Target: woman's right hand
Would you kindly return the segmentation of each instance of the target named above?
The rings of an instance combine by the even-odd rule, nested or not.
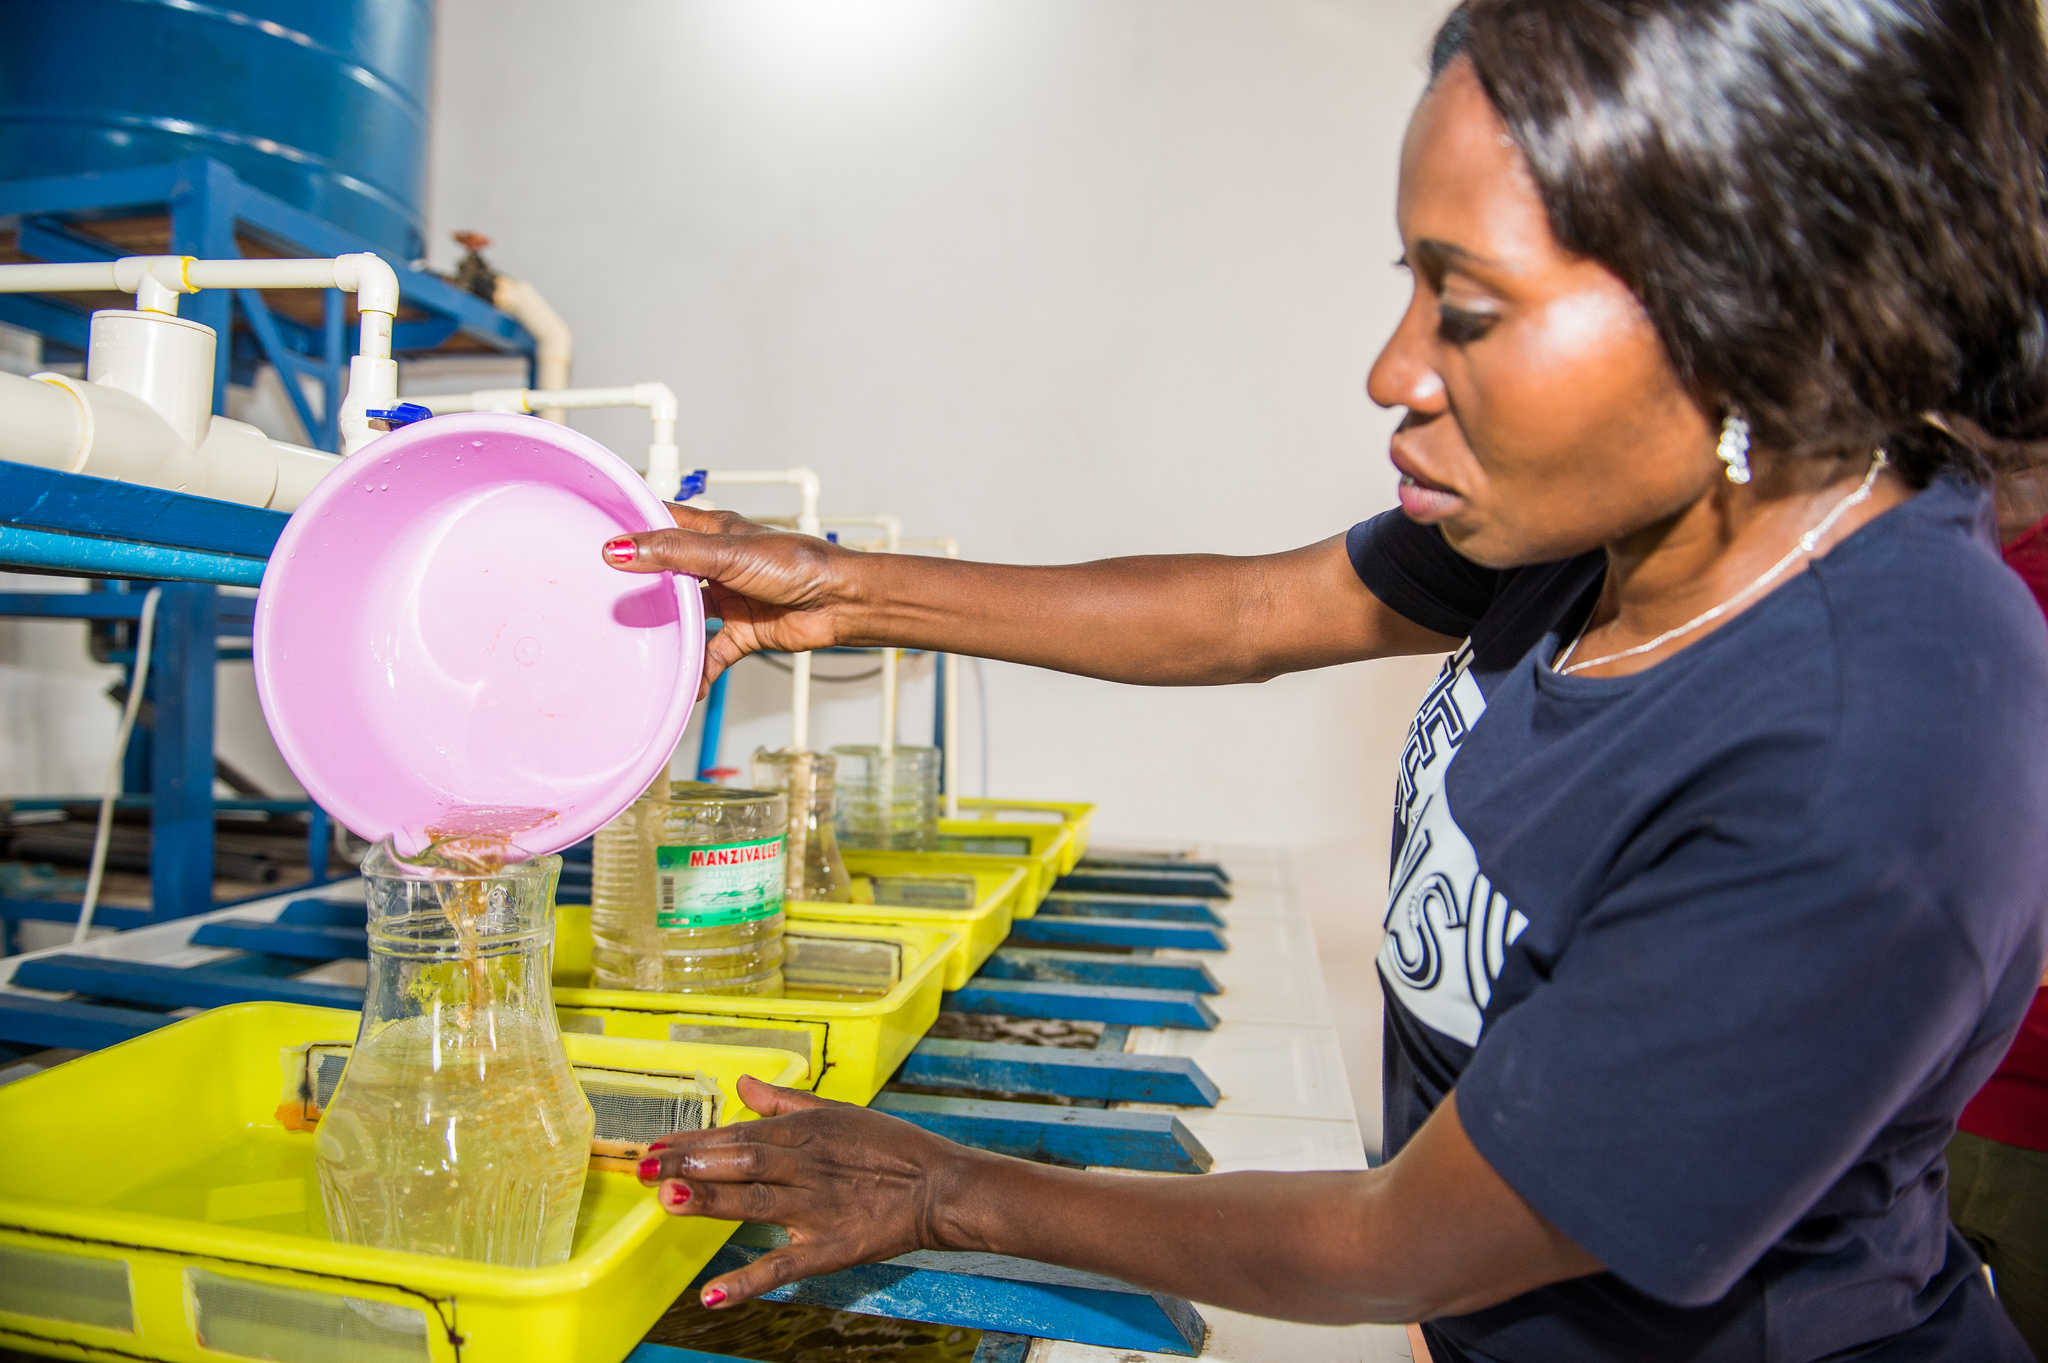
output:
[[[616,537],[601,547],[605,562],[620,571],[642,573],[676,570],[700,578],[705,586],[707,615],[724,620],[723,628],[707,645],[699,698],[704,698],[714,678],[747,654],[763,650],[811,651],[843,642],[852,636],[848,624],[856,603],[852,589],[862,556],[813,536],[765,527],[730,512],[704,510],[669,504],[677,528]]]

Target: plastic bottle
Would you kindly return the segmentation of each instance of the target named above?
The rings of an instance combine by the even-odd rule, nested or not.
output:
[[[757,749],[752,758],[752,779],[757,789],[783,791],[789,800],[789,821],[786,848],[786,897],[791,900],[814,902],[848,902],[852,896],[851,879],[839,854],[834,823],[834,777],[836,762],[832,755],[786,749],[769,750]]]
[[[364,860],[370,953],[363,1019],[346,1070],[316,1129],[316,1168],[331,1236],[345,1242],[529,1268],[564,1262],[570,1254],[594,1130],[593,1112],[568,1063],[552,1004],[549,951],[559,856],[528,858],[521,850],[482,840],[454,839],[433,844],[419,859],[403,860],[383,841]]]
[[[651,791],[595,835],[592,888],[593,984],[597,988],[771,996],[781,995],[788,802],[783,794],[676,781]]]

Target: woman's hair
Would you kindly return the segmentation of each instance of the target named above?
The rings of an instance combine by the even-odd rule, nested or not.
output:
[[[1984,475],[2014,456],[2010,442],[2048,439],[2048,61],[2037,0],[1464,0],[1437,33],[1431,78],[1465,55],[1529,166],[1560,244],[1610,267],[1640,298],[1683,380],[1710,410],[1740,410],[1764,446],[1804,454],[1841,454],[1882,444],[1915,483],[1950,465]],[[1996,439],[1966,443],[1956,432],[1973,427]]]

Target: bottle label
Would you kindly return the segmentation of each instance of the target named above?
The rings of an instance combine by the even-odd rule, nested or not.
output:
[[[660,928],[700,928],[745,923],[768,917],[782,910],[785,890],[784,841],[782,837],[726,844],[656,847],[656,921]]]

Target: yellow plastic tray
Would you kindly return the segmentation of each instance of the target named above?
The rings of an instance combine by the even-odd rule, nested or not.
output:
[[[131,1358],[217,1363],[223,1357],[291,1359],[298,1363],[452,1363],[456,1360],[618,1363],[730,1235],[734,1223],[669,1217],[629,1173],[589,1172],[571,1259],[556,1267],[525,1269],[332,1243],[320,1205],[310,1130],[286,1127],[281,1056],[291,1048],[355,1040],[357,1013],[254,1002],[212,1011],[0,1088],[0,1330],[0,1346],[77,1358]],[[564,1039],[577,1066],[700,1076],[715,1081],[727,1119],[750,1117],[733,1089],[741,1073],[788,1084],[802,1073],[797,1056],[771,1051],[571,1036]]]
[[[975,819],[939,820],[937,855],[980,858],[990,865],[1007,863],[1026,866],[1031,872],[1016,917],[1031,917],[1052,889],[1074,837],[1067,824],[1022,823]]]
[[[792,922],[832,922],[906,925],[950,930],[961,934],[963,946],[948,959],[943,988],[956,991],[969,980],[1007,936],[1030,871],[1023,864],[990,867],[983,858],[846,849],[842,856],[854,879],[855,903],[792,901],[786,906]],[[874,904],[871,876],[895,874],[971,875],[976,883],[976,903],[972,909],[956,910]]]
[[[958,801],[961,819],[1031,822],[1057,821],[1065,824],[1072,831],[1072,839],[1062,857],[1059,874],[1067,875],[1088,851],[1092,817],[1097,807],[1094,803],[961,797]]]
[[[554,959],[555,1003],[565,1031],[582,1031],[616,1037],[715,1041],[788,1049],[805,1058],[807,1069],[800,1085],[827,1097],[863,1104],[871,1100],[936,1019],[949,960],[962,946],[960,934],[937,928],[881,924],[804,922],[786,934],[785,976],[796,976],[805,938],[828,948],[843,942],[856,952],[869,952],[892,967],[889,978],[853,980],[850,988],[796,987],[783,998],[590,989],[590,907],[558,905]]]

